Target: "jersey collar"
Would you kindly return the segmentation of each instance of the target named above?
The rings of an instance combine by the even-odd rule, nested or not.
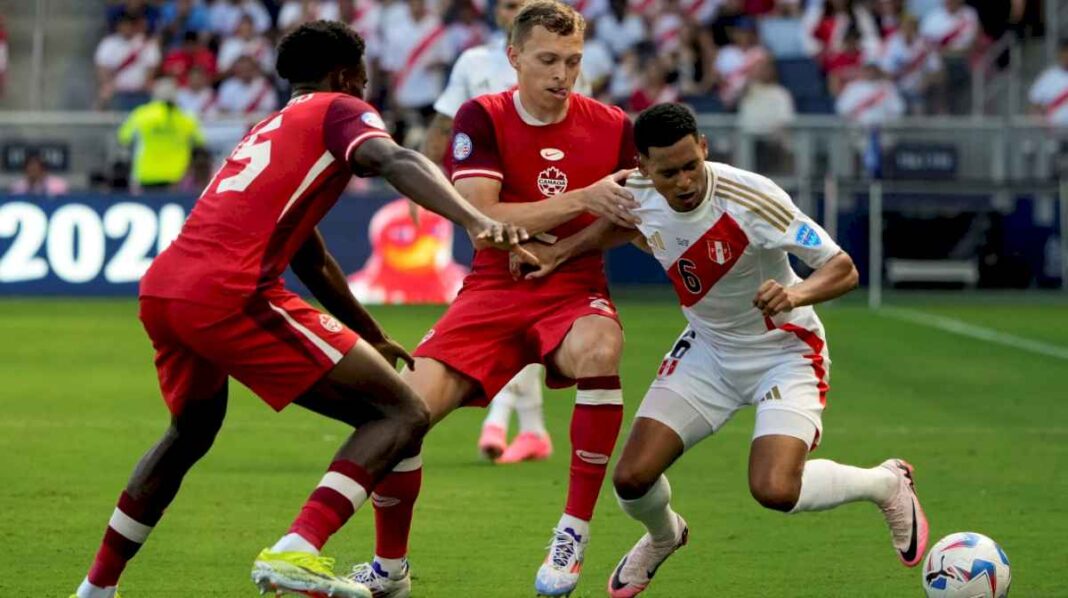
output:
[[[514,106],[520,118],[525,124],[537,127],[544,127],[559,123],[544,122],[529,113],[522,104],[520,98],[519,89],[514,89],[512,96]],[[567,117],[565,114],[565,121]]]

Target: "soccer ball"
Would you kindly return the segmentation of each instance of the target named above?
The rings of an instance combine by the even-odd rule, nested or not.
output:
[[[1003,598],[1007,596],[1011,582],[1009,560],[1000,546],[987,536],[972,532],[959,532],[945,537],[932,547],[926,557],[922,572],[923,587],[928,598]]]

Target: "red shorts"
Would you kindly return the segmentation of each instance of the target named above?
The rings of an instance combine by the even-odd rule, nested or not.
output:
[[[573,385],[574,381],[557,372],[547,361],[547,357],[559,346],[577,319],[591,315],[607,317],[619,324],[618,316],[605,286],[599,285],[544,287],[533,291],[525,283],[493,288],[473,288],[465,286],[445,314],[427,334],[413,353],[415,357],[432,358],[477,381],[481,387],[481,393],[468,401],[467,405],[484,406],[522,369],[529,363],[546,363],[547,376],[546,383],[551,388],[561,388]]]
[[[140,299],[140,318],[156,351],[155,363],[163,396],[172,414],[180,413],[186,401],[212,396],[224,385],[228,376],[232,376],[253,391],[275,410],[280,410],[301,396],[330,371],[355,344],[359,337],[332,317],[313,308],[294,293],[279,287],[254,295],[242,309],[215,307],[180,300],[146,296]]]

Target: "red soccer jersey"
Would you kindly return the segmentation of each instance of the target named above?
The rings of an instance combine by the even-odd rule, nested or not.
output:
[[[155,260],[141,281],[140,295],[180,299],[214,305],[240,305],[255,292],[282,284],[281,276],[292,257],[337,200],[352,176],[348,158],[361,143],[374,137],[390,137],[378,113],[370,105],[354,97],[337,93],[314,93],[295,97],[285,108],[257,124],[238,145],[204,191],[176,240]]]
[[[457,112],[453,127],[453,143],[446,164],[453,181],[469,177],[484,177],[501,180],[500,201],[505,202],[537,202],[559,194],[588,186],[620,169],[636,167],[637,155],[631,122],[623,111],[578,94],[571,95],[567,116],[561,122],[547,125],[532,124],[530,116],[520,113],[517,90],[481,96],[467,102]],[[469,278],[510,278],[507,252],[495,249],[483,249],[476,253]],[[564,263],[552,274],[579,273],[596,277],[590,280],[603,281],[603,257],[596,252]],[[587,212],[553,229],[552,234],[562,238],[576,233],[597,219]]]

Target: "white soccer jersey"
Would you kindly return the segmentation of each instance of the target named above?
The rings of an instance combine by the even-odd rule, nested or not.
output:
[[[945,7],[940,7],[927,14],[922,20],[920,31],[922,36],[937,47],[946,50],[957,52],[969,50],[975,41],[980,31],[980,25],[978,14],[973,7],[964,5],[954,13],[950,13]]]
[[[823,331],[814,309],[807,305],[768,319],[752,304],[758,290],[766,280],[773,279],[787,287],[802,281],[789,264],[788,253],[796,255],[812,268],[820,267],[842,250],[820,226],[796,208],[788,194],[767,178],[722,163],[706,162],[707,190],[701,205],[689,212],[676,212],[646,178],[633,174],[626,183],[641,206],[632,212],[642,220],[638,227],[673,284],[684,314],[693,330],[705,338],[737,345],[753,345],[773,341],[783,334],[790,335],[795,328],[810,331]],[[779,330],[776,336],[767,333]]]
[[[836,110],[838,114],[853,123],[867,126],[880,125],[898,119],[904,114],[905,108],[904,101],[893,82],[885,80],[872,80],[858,79],[848,83],[836,99]]]
[[[265,114],[276,110],[278,106],[276,90],[266,77],[259,76],[247,84],[236,77],[232,77],[224,81],[219,89],[216,102],[216,106],[220,112],[233,115],[244,115],[248,116]]]
[[[882,69],[894,78],[902,91],[913,93],[918,93],[922,91],[922,83],[926,74],[938,72],[942,67],[942,61],[937,52],[933,50],[925,40],[917,35],[910,43],[902,32],[898,31],[891,36],[886,45],[882,57],[881,63]]]
[[[453,66],[446,88],[433,105],[435,111],[450,118],[454,118],[461,105],[467,101],[481,95],[505,91],[517,84],[517,74],[508,59],[506,51],[506,38],[499,33],[488,43],[464,51]],[[588,95],[591,89],[585,78],[580,75],[575,87],[576,92]]]
[[[1035,82],[1029,92],[1029,102],[1042,107],[1048,120],[1051,124],[1063,127],[1068,125],[1068,69],[1057,66],[1046,69]]]

